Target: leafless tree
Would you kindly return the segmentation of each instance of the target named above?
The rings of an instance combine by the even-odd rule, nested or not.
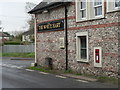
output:
[[[28,19],[27,22],[28,26],[29,24],[29,29],[27,30],[34,30],[34,15],[30,14],[28,14],[29,11],[33,9],[36,5],[36,4],[30,2],[26,2],[26,4],[25,8],[26,12],[30,17],[29,21]]]

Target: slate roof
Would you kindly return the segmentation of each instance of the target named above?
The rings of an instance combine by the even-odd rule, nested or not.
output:
[[[61,6],[68,3],[64,2],[52,2],[48,4],[47,2],[42,2],[40,3],[34,8],[30,11],[27,13],[33,14],[38,13],[39,11],[39,13],[47,9],[48,10],[52,9],[53,8],[57,8],[55,7]]]
[[[7,34],[0,32],[0,37],[9,37]]]
[[[30,30],[25,32],[21,35],[30,35],[34,34],[34,30]]]

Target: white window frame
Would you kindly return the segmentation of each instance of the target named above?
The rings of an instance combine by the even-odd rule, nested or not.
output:
[[[120,7],[115,7],[115,0],[107,0],[107,12],[112,12],[120,10]]]
[[[81,0],[76,0],[75,3],[76,1],[75,5],[76,3],[76,22],[83,21],[87,20],[88,15],[87,14],[87,0],[85,0],[86,4],[86,8],[82,9],[81,8]],[[86,10],[86,17],[85,18],[81,18],[81,14],[80,10]]]
[[[120,7],[117,7],[115,6],[116,0],[114,2],[114,6],[115,10],[116,10],[120,9]]]
[[[80,8],[81,0],[76,0],[76,22],[80,22],[84,21],[98,19],[106,17],[105,16],[104,12],[105,14],[104,8],[105,8],[104,4],[105,0],[102,0],[102,15],[95,16],[94,2],[96,0],[86,0],[86,18],[81,18],[80,13],[81,15],[80,11],[81,7]]]
[[[89,60],[88,47],[88,32],[79,32],[77,33],[76,34],[76,55],[77,61],[84,62],[88,62]],[[80,49],[81,51],[80,46],[80,36],[86,36],[86,42],[87,46],[86,44],[87,49],[86,47],[87,51],[87,59],[83,59],[79,56],[81,56],[80,51],[81,53]]]
[[[81,10],[81,6],[82,6],[80,1],[80,17],[80,18],[84,20],[86,19],[87,15],[87,10],[86,12],[87,8],[87,3],[86,1],[88,0],[84,0],[86,3],[86,4],[85,8],[82,8]],[[85,16],[86,17],[82,18],[82,12],[81,11],[85,11],[86,13],[85,12]],[[81,1],[82,1],[82,0],[81,0]]]
[[[103,1],[102,4],[98,5],[95,6],[95,0],[94,0],[93,5],[94,9],[94,13],[95,17],[101,17],[102,15],[103,14],[99,15],[96,16],[95,13],[96,13],[95,10],[96,12],[95,8],[102,7],[103,7]],[[102,9],[101,13],[104,13],[102,11],[104,10]]]
[[[104,9],[104,4],[105,0],[102,0],[102,4],[101,5],[97,5],[95,6],[94,4],[95,0],[93,0],[93,4],[94,12],[94,19],[100,18],[104,18],[104,12],[105,14]],[[96,16],[95,13],[95,8],[98,7],[99,7],[102,6],[102,15],[100,15]]]

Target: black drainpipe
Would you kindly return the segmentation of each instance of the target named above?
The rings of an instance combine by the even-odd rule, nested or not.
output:
[[[66,50],[65,48],[66,52],[66,70],[68,70],[68,39],[67,26],[67,14],[68,10],[67,9],[67,5],[65,3],[65,46]]]

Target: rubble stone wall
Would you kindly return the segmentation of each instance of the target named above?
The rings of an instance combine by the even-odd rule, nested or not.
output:
[[[68,7],[68,68],[72,70],[79,73],[84,73],[88,74],[99,75],[115,77],[117,76],[119,67],[118,68],[119,63],[118,61],[120,56],[118,50],[118,38],[120,38],[118,33],[120,31],[119,27],[120,23],[120,19],[119,18],[120,14],[119,12],[107,13],[105,14],[105,18],[101,19],[92,20],[80,22],[76,22],[75,4],[73,3],[71,3]],[[45,66],[45,58],[47,57],[51,57],[53,61],[53,68],[55,69],[64,70],[65,68],[65,49],[61,49],[59,48],[60,44],[59,42],[59,38],[66,36],[65,35],[63,30],[59,31],[54,31],[37,33],[37,60],[39,65]],[[89,61],[88,63],[78,62],[77,63],[76,54],[76,33],[79,32],[88,32],[88,37]],[[64,7],[60,7],[50,11],[47,13],[37,14],[37,23],[41,23],[46,22],[57,20],[64,19],[65,15],[64,11],[65,11]],[[94,56],[93,51],[94,53],[94,47],[102,47],[102,66],[103,67],[99,68],[94,67]]]

